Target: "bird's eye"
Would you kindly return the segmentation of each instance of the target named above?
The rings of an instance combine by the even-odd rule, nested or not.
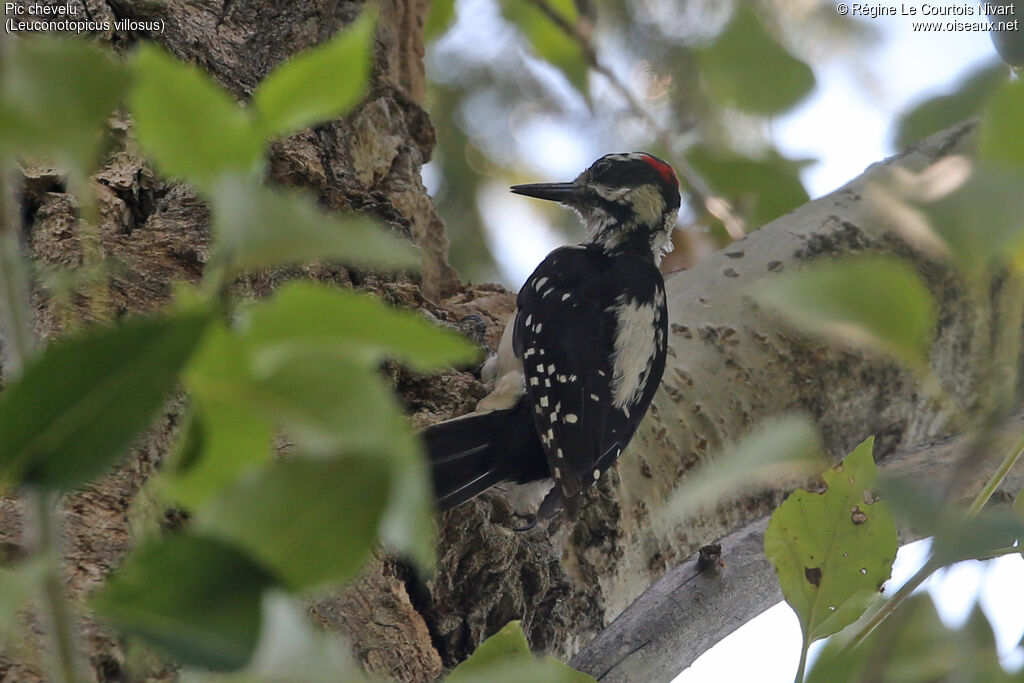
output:
[[[609,170],[611,166],[611,162],[606,159],[602,159],[595,163],[591,171],[591,176],[599,176],[603,174]]]

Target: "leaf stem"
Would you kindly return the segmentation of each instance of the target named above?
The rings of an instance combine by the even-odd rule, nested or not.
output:
[[[844,647],[843,651],[848,652],[861,644],[893,611],[937,570],[943,565],[932,554],[924,565],[885,602],[877,610],[863,625],[860,629]]]
[[[810,642],[805,637],[801,648],[800,657],[798,668],[794,679],[794,683],[803,683],[804,679]]]
[[[31,352],[34,342],[29,312],[27,280],[27,270],[19,242],[18,233],[20,218],[17,187],[21,184],[15,181],[16,172],[6,159],[0,162],[0,336],[4,342],[3,370],[5,381],[9,381],[18,375]]]
[[[74,618],[60,574],[61,542],[58,516],[55,511],[58,496],[46,490],[32,490],[26,494],[27,501],[34,510],[39,535],[37,551],[46,557],[47,563],[43,584],[42,598],[52,640],[51,667],[54,680],[64,683],[81,683],[84,679],[79,668],[74,633]]]
[[[1007,452],[1000,464],[970,505],[965,514],[968,519],[975,517],[981,510],[1002,483],[1009,472],[1016,464],[1024,454],[1024,435],[1023,433],[1012,449]]]
[[[19,182],[15,180],[16,171],[6,158],[0,161],[0,332],[5,344],[3,363],[4,380],[8,383],[19,375],[35,344],[28,293],[28,268],[18,240],[20,217],[18,192]],[[36,522],[38,537],[36,553],[46,558],[46,569],[42,584],[43,619],[48,622],[52,639],[52,679],[64,683],[79,683],[84,680],[78,667],[74,638],[74,620],[60,575],[61,550],[59,520],[55,512],[57,496],[44,490],[30,490],[25,494],[26,512]]]

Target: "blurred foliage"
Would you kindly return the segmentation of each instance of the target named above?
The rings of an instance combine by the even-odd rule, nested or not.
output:
[[[678,520],[692,515],[703,507],[718,504],[723,497],[762,487],[781,486],[805,479],[820,470],[824,463],[823,449],[817,429],[807,416],[793,415],[774,419],[763,424],[741,440],[722,449],[722,454],[709,457],[673,496],[663,513],[666,518]]]
[[[446,680],[450,683],[518,683],[525,681],[533,683],[595,683],[592,677],[574,670],[552,657],[534,659],[519,621],[512,621],[486,640],[464,661],[457,666]]]
[[[258,182],[269,138],[346,112],[365,92],[372,16],[272,72],[244,108],[202,71],[146,44],[124,65],[86,42],[9,39],[0,44],[0,182],[19,155],[49,155],[81,179],[102,150],[104,119],[126,93],[141,147],[162,172],[194,184],[209,202],[214,224],[210,263],[199,286],[181,287],[168,310],[114,324],[94,324],[35,353],[0,393],[0,466],[6,485],[63,492],[82,487],[109,469],[181,384],[191,410],[171,461],[157,477],[155,492],[187,510],[192,522],[178,532],[145,537],[90,603],[101,618],[191,667],[234,672],[224,679],[207,672],[185,675],[197,680],[322,680],[325,671],[352,681],[360,678],[339,642],[308,628],[296,597],[350,578],[380,544],[430,570],[435,550],[433,505],[420,448],[378,366],[388,359],[425,371],[476,358],[470,343],[407,312],[398,312],[369,297],[305,282],[282,287],[274,297],[241,307],[231,302],[228,285],[235,276],[257,269],[324,258],[374,267],[410,267],[412,254],[364,219],[326,214],[302,194],[271,190]],[[479,191],[545,165],[524,155],[522,142],[542,133],[571,134],[569,146],[547,151],[546,162],[576,145],[586,161],[611,147],[645,147],[691,163],[756,226],[807,199],[796,175],[801,162],[777,154],[766,118],[792,108],[811,89],[814,40],[863,45],[858,25],[802,3],[720,4],[706,0],[584,3],[503,0],[439,2],[430,35],[442,36],[454,12],[480,12],[472,41],[454,31],[433,47],[447,62],[431,94],[439,127],[439,199],[459,255],[480,238]],[[796,492],[773,519],[768,548],[809,640],[829,634],[855,618],[888,569],[895,541],[881,503],[866,497],[875,474],[868,441],[825,477],[825,493]],[[968,273],[1013,261],[1020,249],[1021,84],[1001,84],[983,111],[979,164],[927,171],[891,197],[916,214],[957,267]],[[780,308],[811,329],[854,329],[872,344],[923,366],[934,321],[933,304],[915,272],[901,262],[871,259],[783,274],[766,290]],[[517,622],[484,643],[451,677],[458,681],[590,681],[553,659],[533,659]],[[935,526],[938,562],[1001,552],[1024,533],[1017,518],[988,514],[955,517],[909,494],[900,514],[959,522]],[[738,448],[733,464],[707,479],[713,491],[727,481],[757,481],[751,461],[766,452],[772,465],[801,460],[809,442],[806,428],[788,423]],[[60,559],[43,553],[0,575],[0,632],[8,634],[23,595],[38,593]],[[14,340],[25,303],[4,287],[0,337]],[[977,619],[965,639],[986,658],[955,666],[988,673],[991,635]],[[927,648],[943,647],[948,637],[925,607]],[[274,458],[272,435],[289,443],[288,453]],[[703,210],[693,205],[688,220],[708,222]],[[771,65],[774,88],[764,88],[764,65]],[[902,611],[908,621],[919,615],[912,604]],[[4,252],[5,266],[24,264]],[[329,73],[337,89],[320,88]],[[822,513],[810,524],[804,510]]]
[[[940,130],[971,117],[979,114],[995,90],[1009,79],[1010,71],[1002,63],[994,63],[978,69],[961,81],[950,94],[933,97],[917,105],[902,115],[898,123],[895,138],[895,146],[902,149]]]
[[[647,150],[695,168],[714,194],[728,200],[750,231],[808,201],[798,170],[811,160],[787,159],[776,150],[770,119],[793,109],[815,86],[811,64],[854,54],[871,43],[871,34],[858,22],[836,15],[834,8],[787,2],[745,3],[678,0],[575,2],[568,0],[460,0],[454,3],[455,20],[448,24],[452,3],[437,3],[427,36],[437,36],[428,50],[431,113],[439,134],[432,178],[436,179],[435,199],[452,241],[451,260],[466,280],[494,279],[499,274],[485,238],[485,223],[498,228],[504,207],[493,192],[516,182],[571,179],[595,158],[611,151]],[[708,215],[701,197],[690,194],[683,211],[683,224],[710,233],[719,244],[728,239],[717,220]],[[567,241],[579,239],[569,215],[544,214]],[[481,197],[489,188],[487,207],[481,208]],[[555,167],[559,177],[547,177]]]
[[[995,683],[1020,679],[1005,671],[1000,665],[992,627],[979,605],[975,605],[965,623],[956,629],[945,626],[929,594],[919,593],[914,595],[860,647],[851,651],[842,649],[840,641],[830,642],[820,653],[806,679],[810,683],[829,683],[833,681],[885,681],[889,683],[928,683],[938,681],[983,681]]]
[[[928,350],[933,336],[936,316],[932,296],[916,271],[909,265],[888,256],[864,256],[836,261],[823,260],[797,272],[784,273],[759,286],[755,295],[758,300],[775,308],[798,324],[832,337],[838,343],[864,346],[892,353],[916,369],[923,370],[928,367]]]

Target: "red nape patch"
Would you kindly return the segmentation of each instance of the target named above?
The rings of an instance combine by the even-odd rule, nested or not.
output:
[[[642,158],[657,171],[664,181],[677,187],[679,186],[677,177],[672,167],[668,164],[648,154],[641,154]]]

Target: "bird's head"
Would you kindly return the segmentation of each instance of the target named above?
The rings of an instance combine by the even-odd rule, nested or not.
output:
[[[650,250],[655,261],[659,261],[662,254],[671,249],[670,234],[675,225],[680,203],[679,185],[675,172],[669,164],[645,152],[604,155],[571,182],[516,185],[511,188],[513,192],[532,197],[559,202],[577,211],[584,222],[588,233],[587,243],[596,245],[611,253],[628,250]]]

